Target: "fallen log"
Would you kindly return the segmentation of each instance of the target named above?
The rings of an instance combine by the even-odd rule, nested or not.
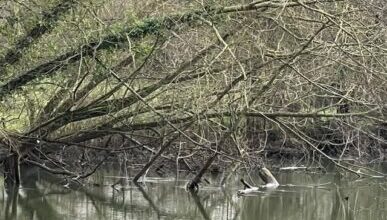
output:
[[[281,171],[290,171],[305,170],[320,170],[323,168],[321,167],[314,167],[298,166],[300,167],[295,166],[291,166],[289,167],[282,167],[278,169]]]
[[[197,193],[199,190],[199,184],[201,181],[202,176],[203,176],[206,171],[210,166],[215,159],[217,157],[218,153],[216,153],[208,159],[205,164],[194,178],[188,182],[186,186],[186,190],[192,192]]]
[[[263,189],[274,189],[278,187],[279,185],[278,181],[276,179],[272,174],[267,168],[264,167],[259,170],[258,174],[265,184],[257,187],[253,187],[252,185],[248,183],[242,178],[241,181],[245,188],[246,189],[240,190],[238,190],[237,194],[240,195],[244,195],[254,193],[256,193]]]

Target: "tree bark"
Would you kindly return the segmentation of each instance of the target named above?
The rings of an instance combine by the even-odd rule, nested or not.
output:
[[[192,180],[187,183],[186,188],[188,191],[193,192],[197,192],[199,189],[199,185],[198,185],[201,181],[202,176],[203,176],[206,171],[210,166],[215,159],[217,157],[218,153],[216,153],[208,159],[205,164],[198,173]]]
[[[6,186],[12,186],[16,185],[16,186],[20,185],[20,174],[19,163],[19,159],[17,154],[13,154],[5,159],[3,163],[4,165],[4,181]]]

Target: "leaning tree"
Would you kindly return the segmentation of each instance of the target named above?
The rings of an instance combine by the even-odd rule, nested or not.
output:
[[[7,1],[0,3],[0,74],[0,97],[1,101],[0,156],[8,181],[18,183],[19,164],[37,166],[52,173],[64,175],[77,179],[87,177],[97,170],[107,158],[120,158],[127,163],[140,160],[143,164],[135,178],[136,182],[159,158],[191,170],[200,170],[191,182],[194,187],[208,167],[215,161],[224,164],[233,164],[232,168],[253,166],[267,154],[284,153],[300,154],[310,162],[322,156],[343,169],[354,171],[354,163],[350,164],[341,159],[348,157],[367,160],[381,158],[385,144],[385,120],[386,41],[386,13],[382,2],[374,1],[319,0],[237,1],[121,1],[38,0],[34,1]],[[358,170],[359,175],[371,175]]]

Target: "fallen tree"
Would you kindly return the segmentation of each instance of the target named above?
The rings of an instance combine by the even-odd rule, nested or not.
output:
[[[278,181],[276,179],[273,175],[267,168],[263,167],[259,169],[258,173],[265,185],[257,186],[256,187],[249,184],[242,178],[241,181],[245,188],[246,189],[240,190],[236,193],[239,195],[245,195],[259,192],[263,190],[272,189],[274,189],[278,187],[279,185]]]
[[[92,174],[107,160],[114,160],[120,156],[133,159],[132,166],[140,165],[133,181],[138,181],[151,167],[164,159],[175,162],[177,173],[180,160],[196,175],[188,185],[190,189],[195,189],[206,171],[214,164],[236,163],[248,166],[270,154],[287,159],[299,155],[312,163],[324,158],[347,171],[360,175],[375,176],[369,171],[357,171],[353,164],[342,163],[340,159],[349,156],[366,160],[375,156],[375,152],[382,152],[386,145],[385,118],[386,104],[385,77],[386,43],[383,37],[384,22],[374,20],[376,11],[341,0],[290,2],[260,0],[226,5],[219,3],[170,6],[162,15],[129,1],[123,6],[99,11],[91,4],[74,1],[57,1],[46,8],[19,8],[24,14],[18,21],[20,35],[14,35],[12,23],[0,20],[3,30],[0,40],[6,39],[10,45],[0,51],[0,70],[4,77],[0,81],[1,116],[0,160],[4,165],[6,176],[17,184],[19,163],[26,163],[77,181]],[[296,144],[290,143],[289,138],[296,139]],[[32,18],[28,23],[24,16]],[[286,158],[285,151],[292,155]]]

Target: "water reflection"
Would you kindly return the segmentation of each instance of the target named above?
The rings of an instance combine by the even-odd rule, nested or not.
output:
[[[209,185],[203,186],[198,194],[192,194],[184,190],[185,181],[179,181],[151,178],[145,185],[138,185],[130,184],[112,188],[111,184],[118,181],[112,173],[99,173],[87,185],[70,190],[63,187],[64,183],[57,179],[45,177],[38,173],[32,172],[23,178],[23,186],[19,188],[7,188],[0,184],[0,219],[39,219],[43,220],[50,219],[179,219],[279,219],[327,219],[331,220],[342,219],[385,219],[387,207],[386,193],[387,185],[383,180],[353,179],[333,173],[327,174],[282,173],[275,174],[283,185],[276,190],[259,192],[256,196],[238,197],[236,193],[237,189],[242,186],[238,182],[239,177],[235,176],[225,188]],[[213,182],[217,182],[216,177]],[[4,180],[0,179],[1,184]]]

